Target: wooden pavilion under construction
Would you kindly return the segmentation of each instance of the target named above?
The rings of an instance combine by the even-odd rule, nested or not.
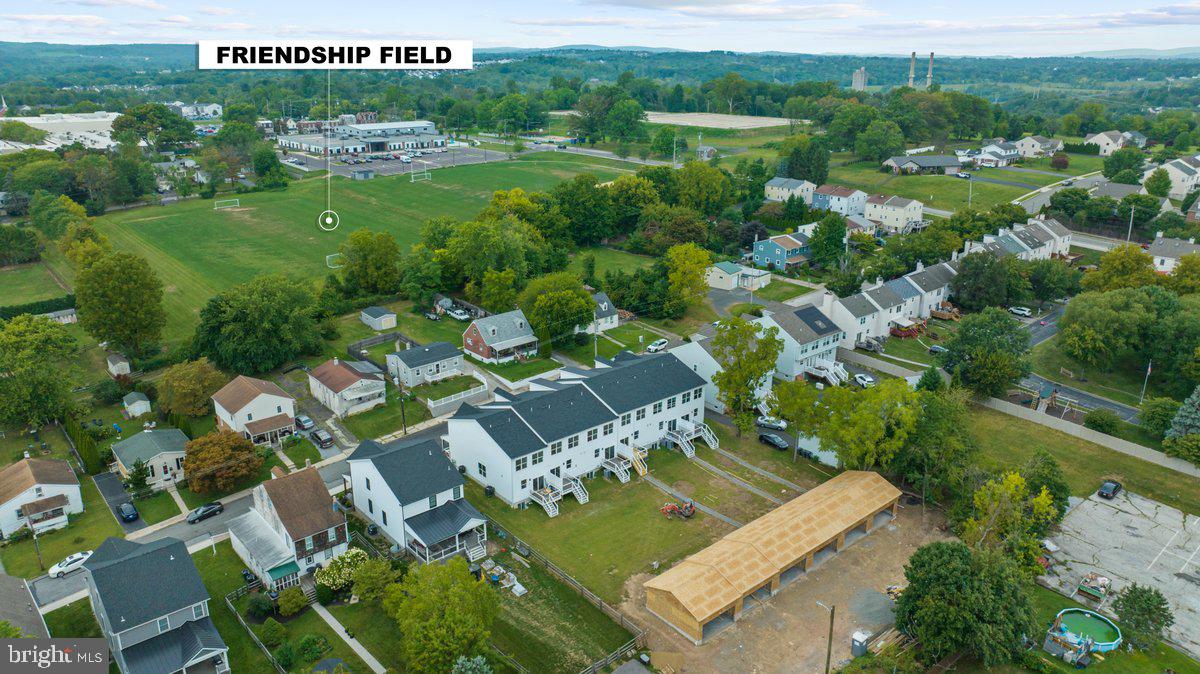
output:
[[[781,587],[802,576],[825,559],[896,516],[901,491],[875,472],[847,471],[732,532],[645,583],[647,609],[698,645],[739,618],[745,609],[774,595]]]

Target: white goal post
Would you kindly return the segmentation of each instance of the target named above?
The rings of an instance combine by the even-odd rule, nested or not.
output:
[[[236,198],[232,199],[218,200],[214,202],[213,210],[217,210],[240,207],[240,200]]]
[[[429,163],[419,160],[412,162],[410,172],[410,182],[414,182],[425,180],[432,180],[431,174],[428,168]],[[418,161],[421,165],[419,171],[416,167]]]

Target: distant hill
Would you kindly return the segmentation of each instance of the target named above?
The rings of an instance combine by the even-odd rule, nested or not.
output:
[[[1091,58],[1153,59],[1195,59],[1200,58],[1200,46],[1196,47],[1187,47],[1168,49],[1132,49],[1097,51],[1084,52],[1071,55],[1072,56]]]
[[[586,44],[578,44],[576,45],[562,45],[553,47],[537,48],[507,47],[500,47],[478,48],[474,49],[475,53],[495,54],[500,53],[552,53],[558,51],[610,51],[656,53],[687,52],[691,50],[664,47],[628,46],[609,46]]]

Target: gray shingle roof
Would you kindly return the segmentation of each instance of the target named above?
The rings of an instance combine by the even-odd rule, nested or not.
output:
[[[1068,229],[1055,219],[1051,218],[1045,218],[1047,219],[1037,221],[1037,222],[1059,238],[1066,237],[1072,233]]]
[[[396,314],[394,312],[384,307],[378,306],[371,306],[362,310],[361,313],[371,318],[380,318],[384,316]]]
[[[1097,186],[1093,192],[1093,196],[1097,197],[1102,196],[1108,196],[1118,200],[1132,194],[1140,194],[1142,191],[1142,185],[1129,185],[1120,183],[1106,182]]]
[[[631,354],[613,360],[614,367],[596,370],[594,374],[583,380],[584,384],[611,408],[619,414],[630,411],[657,401],[705,385],[704,379],[672,354],[664,353],[651,355],[635,356]]]
[[[861,318],[875,313],[879,310],[863,293],[858,293],[847,297],[839,299],[838,302],[840,304],[856,318]]]
[[[900,296],[885,285],[880,286],[863,292],[882,309],[888,309],[902,304],[903,300]]]
[[[767,181],[766,186],[782,188],[783,189],[792,190],[800,188],[808,181],[783,177],[775,177]]]
[[[796,339],[802,344],[822,338],[840,331],[837,325],[816,306],[812,304],[783,313],[784,318],[782,323],[777,318],[780,314],[772,315],[781,326],[792,335],[793,331],[789,326],[804,326],[806,332],[798,333],[806,336],[807,340]]]
[[[998,236],[995,243],[1011,254],[1018,254],[1026,252],[1026,248],[1022,244],[1020,240],[1010,231]],[[989,244],[982,244],[986,246]]]
[[[0,620],[3,620],[20,629],[24,636],[36,638],[49,638],[49,634],[35,603],[27,583],[24,579],[0,573]]]
[[[945,262],[931,267],[927,267],[921,271],[912,272],[906,276],[913,282],[924,292],[931,292],[941,287],[947,286],[955,275]]]
[[[494,348],[503,348],[508,342],[517,343],[536,338],[522,310],[518,309],[513,311],[481,318],[474,321],[485,343]]]
[[[452,418],[457,419],[475,419],[480,426],[506,454],[512,458],[523,456],[543,448],[547,445],[518,415],[508,408],[477,408],[469,404],[463,404],[456,412]]]
[[[112,445],[111,449],[125,467],[131,467],[139,459],[145,462],[164,452],[184,452],[185,446],[189,439],[181,430],[173,428],[143,431]]]
[[[209,595],[183,542],[169,537],[143,544],[110,536],[83,565],[93,579],[109,624],[115,632],[120,632],[208,599]]]
[[[181,671],[186,664],[206,650],[224,651],[226,647],[210,617],[206,616],[198,620],[192,620],[179,627],[124,649],[122,653],[128,674],[156,674]]]
[[[590,390],[582,386],[565,386],[559,390],[530,392],[519,396],[511,403],[511,408],[547,443],[567,437],[615,419],[616,415]]]
[[[434,545],[455,536],[474,521],[486,522],[486,518],[468,502],[464,499],[455,499],[405,520],[405,524],[428,546]]]
[[[603,319],[617,314],[617,310],[615,306],[606,294],[602,291],[597,291],[591,295],[597,306],[594,313],[596,319]]]
[[[947,155],[914,155],[912,156],[900,156],[892,157],[888,160],[894,164],[900,166],[906,163],[913,163],[922,168],[943,168],[949,166],[959,166],[961,162],[958,157]]]
[[[348,457],[347,461],[368,460],[374,465],[390,489],[402,505],[411,504],[463,484],[463,478],[449,459],[444,454],[437,440],[431,438],[422,440],[400,440],[382,445],[372,440],[364,440]]]
[[[422,346],[417,346],[392,354],[408,368],[416,368],[453,358],[461,355],[461,351],[454,345],[446,342],[435,342]]]
[[[133,391],[123,397],[122,401],[125,406],[128,406],[140,402],[149,402],[149,399],[143,392]]]
[[[906,300],[918,297],[921,293],[906,277],[901,277],[885,282],[885,286],[902,299]]]
[[[1186,240],[1167,237],[1156,237],[1150,245],[1148,252],[1153,256],[1157,257],[1172,258],[1178,258],[1184,255],[1200,253],[1200,245]]]

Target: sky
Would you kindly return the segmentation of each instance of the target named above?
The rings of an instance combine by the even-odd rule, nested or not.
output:
[[[1134,0],[955,0],[909,1],[889,0],[804,1],[800,0],[525,0],[521,2],[474,0],[333,3],[323,0],[146,0],[0,0],[0,40],[86,44],[163,42],[186,43],[215,38],[472,39],[477,47],[547,47],[568,44],[668,47],[692,50],[773,51],[816,53],[902,54],[933,51],[947,55],[1060,55],[1087,51],[1138,48],[1200,47],[1200,0],[1177,2]]]

